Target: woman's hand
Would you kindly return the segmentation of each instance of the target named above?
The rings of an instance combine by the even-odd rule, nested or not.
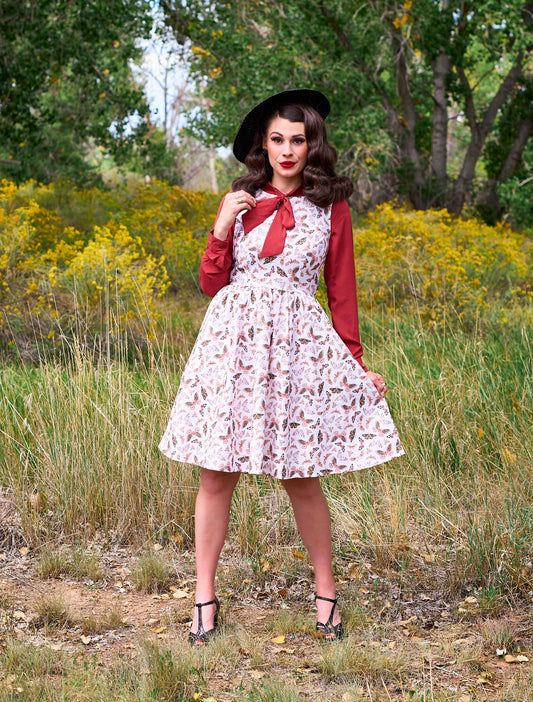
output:
[[[212,234],[217,238],[224,241],[228,236],[229,230],[234,223],[238,214],[243,211],[248,211],[255,206],[255,198],[244,190],[240,190],[236,192],[229,192],[225,197]]]
[[[369,371],[367,371],[367,376],[373,383],[377,390],[380,397],[383,398],[388,390],[388,388],[384,379],[380,374]]]

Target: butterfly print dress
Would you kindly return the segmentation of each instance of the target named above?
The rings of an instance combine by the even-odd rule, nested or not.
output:
[[[287,230],[282,252],[276,255],[260,257],[276,211],[247,232],[242,220],[248,215],[238,217],[225,243],[210,235],[201,273],[203,290],[214,295],[183,373],[170,418],[159,448],[169,458],[213,470],[268,475],[280,479],[323,476],[364,469],[398,457],[404,453],[385,399],[381,399],[364,369],[358,329],[352,230],[348,205],[343,200],[324,209],[312,203],[298,190],[289,198],[295,225]],[[315,297],[321,272],[324,266],[333,325]],[[270,185],[256,195],[257,201],[282,195]]]

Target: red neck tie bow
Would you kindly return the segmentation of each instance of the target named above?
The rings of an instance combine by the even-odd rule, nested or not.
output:
[[[281,254],[284,248],[287,230],[295,226],[294,216],[289,198],[293,195],[303,195],[302,189],[299,187],[287,194],[282,193],[269,183],[265,186],[264,191],[276,195],[276,197],[268,198],[256,202],[256,206],[243,215],[242,220],[244,232],[247,233],[263,222],[276,210],[276,214],[266,236],[259,258],[264,258]]]

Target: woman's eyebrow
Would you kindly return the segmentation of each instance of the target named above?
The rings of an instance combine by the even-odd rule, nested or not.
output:
[[[273,131],[269,133],[271,135],[275,134],[280,136],[284,136],[284,134],[278,131]],[[294,134],[289,135],[292,137],[306,136],[302,133],[298,133]]]

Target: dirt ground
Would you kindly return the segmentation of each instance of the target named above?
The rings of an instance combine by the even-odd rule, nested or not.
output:
[[[311,570],[302,553],[293,552],[294,568],[288,574],[286,555],[253,564],[238,554],[230,541],[222,556],[219,581],[223,628],[233,638],[237,663],[213,667],[206,688],[217,701],[243,699],[242,693],[269,676],[288,677],[305,699],[374,700],[442,699],[466,702],[477,700],[531,700],[533,687],[533,601],[488,601],[475,590],[453,601],[439,593],[438,578],[433,578],[433,588],[421,586],[414,570],[412,576],[377,570],[369,563],[355,563],[346,558],[336,556],[343,615],[352,651],[361,656],[357,665],[344,661],[337,672],[324,666],[323,643],[315,638]],[[102,577],[78,581],[62,574],[56,578],[41,578],[36,571],[44,550],[32,551],[16,534],[18,529],[8,529],[4,520],[0,550],[0,647],[9,636],[38,647],[46,646],[75,655],[92,655],[102,671],[126,656],[134,656],[142,642],[151,639],[170,646],[185,646],[194,596],[194,554],[155,544],[147,545],[171,566],[176,576],[164,592],[153,594],[139,591],[130,577],[140,551],[98,539],[89,548],[97,557]],[[36,613],[40,602],[51,596],[64,601],[72,615],[70,622],[58,627],[40,625]],[[423,689],[449,697],[419,697]]]

